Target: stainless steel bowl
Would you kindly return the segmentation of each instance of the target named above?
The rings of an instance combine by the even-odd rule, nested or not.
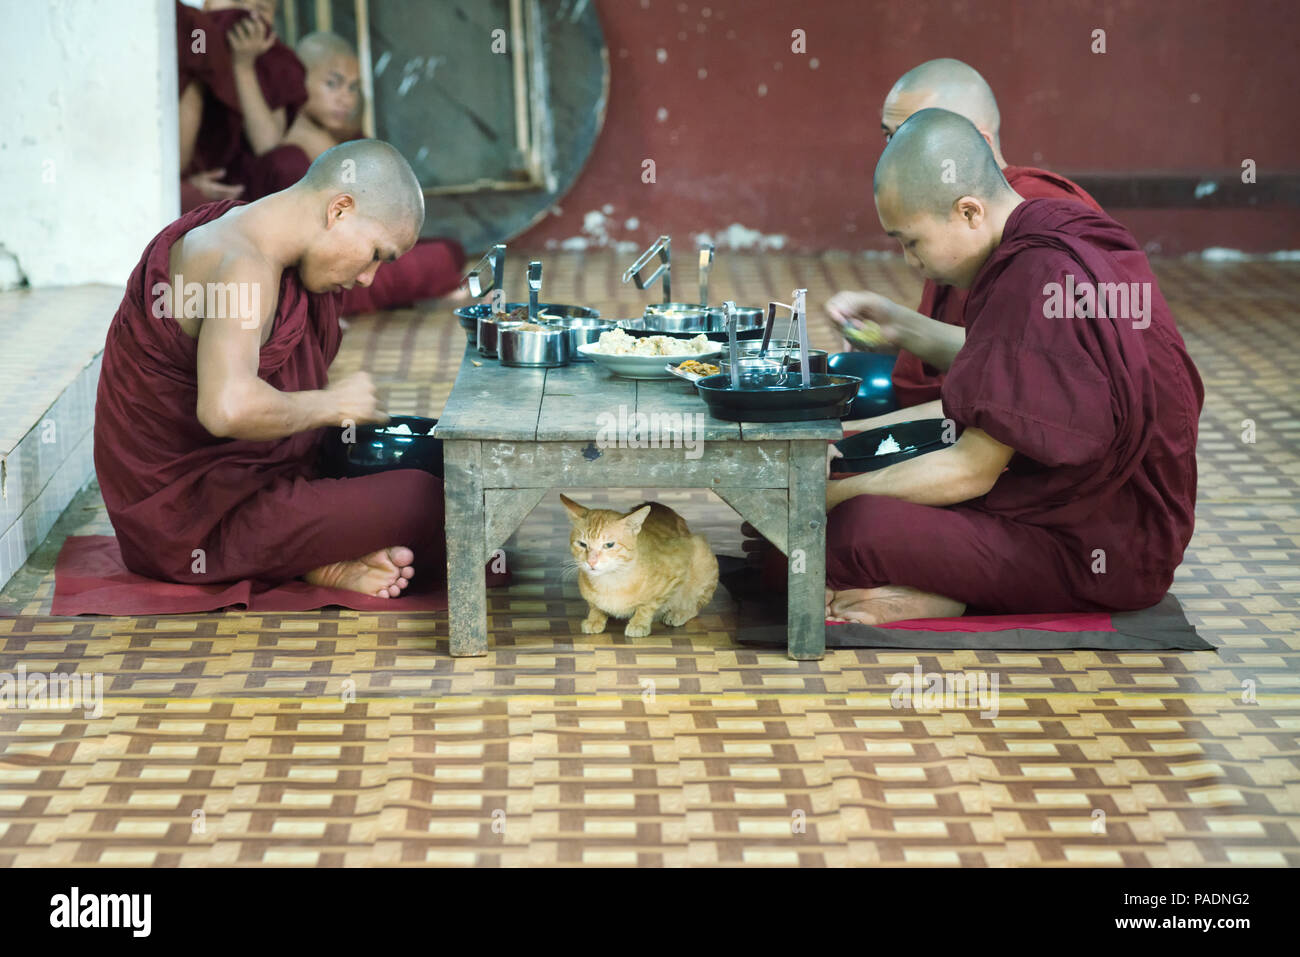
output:
[[[572,355],[568,329],[552,325],[540,330],[524,329],[516,327],[500,329],[498,350],[502,366],[550,368],[569,364]]]
[[[488,358],[497,358],[499,346],[499,336],[501,331],[522,325],[520,321],[495,321],[489,316],[485,315],[478,317],[476,325],[477,347],[480,354]]]
[[[697,304],[675,303],[662,303],[648,305],[643,316],[643,329],[668,334],[726,332],[726,314],[723,306],[704,306]],[[740,307],[735,310],[738,332],[764,327],[765,316],[761,309],[749,307]]]
[[[579,347],[584,344],[598,342],[601,335],[605,332],[617,329],[618,325],[614,321],[583,317],[564,318],[548,320],[543,324],[565,329],[569,339],[570,362],[588,362],[593,361],[580,353]]]
[[[791,350],[787,344],[777,343],[769,343],[769,348],[765,354],[766,358],[775,360],[779,363],[786,355],[786,367],[793,371],[801,371],[797,342]],[[810,373],[828,373],[829,356],[825,350],[809,349]],[[759,357],[759,342],[745,342],[740,349],[740,358],[743,368],[745,359]],[[729,375],[729,363],[725,347],[719,363],[721,373]]]
[[[465,330],[469,343],[474,344],[477,331],[477,320],[481,317],[491,314],[492,307],[486,301],[456,308],[453,313]],[[538,303],[538,321],[582,316],[592,318],[599,318],[599,312],[592,308],[563,304],[546,303]],[[512,302],[504,304],[507,313],[518,308],[527,308],[527,303]]]
[[[741,388],[766,388],[786,384],[787,370],[778,359],[750,355],[738,356],[739,378]],[[730,377],[730,363],[720,359],[720,374]]]

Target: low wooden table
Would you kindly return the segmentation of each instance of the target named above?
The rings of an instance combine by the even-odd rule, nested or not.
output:
[[[788,655],[795,659],[820,659],[824,654],[826,445],[843,436],[839,421],[737,424],[714,419],[693,387],[678,379],[642,381],[614,377],[590,362],[550,370],[505,368],[468,347],[450,397],[434,433],[444,441],[445,488],[450,648],[455,657],[487,654],[485,564],[550,489],[673,487],[710,489],[788,556]]]

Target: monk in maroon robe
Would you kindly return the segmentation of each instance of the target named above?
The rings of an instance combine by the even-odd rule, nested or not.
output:
[[[256,199],[284,189],[301,179],[314,159],[329,148],[359,137],[358,122],[361,103],[359,64],[350,44],[336,33],[316,32],[300,40],[295,51],[306,69],[307,100],[296,115],[280,145],[256,158],[250,166],[247,182],[249,198]],[[433,238],[419,240],[414,248],[396,261],[381,268],[370,288],[357,287],[344,293],[341,309],[343,315],[407,306],[420,299],[440,297],[458,287],[466,259],[462,246],[454,240]]]
[[[946,58],[928,61],[905,73],[891,89],[883,104],[881,126],[887,140],[914,112],[927,107],[945,109],[966,117],[974,124],[988,144],[1010,187],[1025,199],[1046,198],[1075,199],[1100,212],[1101,208],[1085,190],[1063,176],[1033,167],[1007,165],[1000,148],[1000,113],[992,90],[978,72],[961,61]],[[846,428],[861,429],[940,415],[937,402],[944,375],[907,350],[900,350],[892,374],[893,391],[900,411],[846,424]],[[925,281],[918,313],[955,325],[961,325],[966,292],[929,280]]]
[[[827,616],[875,624],[900,619],[962,614],[966,608],[992,614],[1140,609],[1156,604],[1168,589],[1192,533],[1196,485],[1195,445],[1203,388],[1146,259],[1128,231],[1105,215],[1071,200],[1026,200],[1009,187],[984,139],[968,120],[948,111],[927,109],[914,114],[894,135],[876,168],[875,195],[882,226],[901,243],[908,262],[932,280],[968,290],[962,329],[922,316],[872,293],[841,293],[832,307],[849,318],[875,321],[902,345],[947,374],[941,392],[942,411],[959,434],[952,446],[881,470],[828,483]]]
[[[267,0],[235,2],[220,0],[208,3],[202,11],[177,2],[177,14],[182,186],[182,211],[187,211],[206,201],[243,195],[256,157],[276,146],[306,99],[305,72],[293,51],[275,37],[271,27],[275,4]]]
[[[443,549],[441,480],[420,470],[400,470],[353,479],[321,479],[315,465],[325,427],[388,421],[366,372],[335,380],[328,373],[339,347],[338,291],[372,282],[379,265],[412,247],[424,219],[423,194],[410,166],[390,144],[367,139],[324,153],[295,187],[249,205],[230,201],[201,206],[162,231],[145,250],[107,335],[95,414],[94,456],[100,487],[128,569],[139,574],[172,582],[207,583],[252,580],[273,585],[301,576],[310,583],[396,598],[414,574],[415,558],[436,565]]]

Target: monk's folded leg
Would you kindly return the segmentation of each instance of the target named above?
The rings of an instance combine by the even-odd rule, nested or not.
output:
[[[310,480],[301,478],[276,482],[230,515],[213,538],[207,558],[207,574],[194,580],[225,581],[249,578],[281,583],[334,563],[356,560],[379,550],[399,546],[413,550],[415,569],[436,575],[445,555],[443,486],[440,479],[423,471],[404,469],[359,478]]]
[[[865,589],[891,589],[891,599],[914,597],[896,591],[899,586],[966,606],[975,613],[1004,614],[1093,610],[1097,607],[1071,588],[1068,547],[1040,527],[1020,524],[974,508],[921,506],[891,498],[865,495],[844,501],[828,515],[826,576],[828,587],[836,592],[841,611],[857,596],[846,594]]]

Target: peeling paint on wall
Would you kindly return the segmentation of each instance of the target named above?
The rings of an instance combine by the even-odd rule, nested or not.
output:
[[[725,229],[713,235],[705,232],[692,234],[692,238],[696,245],[712,243],[719,249],[747,250],[760,249],[768,249],[779,250],[785,247],[788,237],[784,234],[764,234],[757,230],[748,228],[738,223],[734,223]]]

